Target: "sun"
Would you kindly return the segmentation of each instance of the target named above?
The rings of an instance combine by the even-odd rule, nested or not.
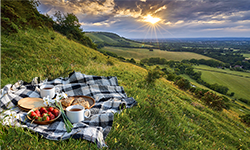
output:
[[[152,23],[150,24],[154,24],[160,21],[162,19],[154,17],[153,17],[150,15],[146,15],[148,16],[144,17],[144,21],[147,22]]]

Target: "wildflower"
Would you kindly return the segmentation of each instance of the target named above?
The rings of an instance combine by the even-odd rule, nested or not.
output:
[[[49,94],[48,96],[43,98],[44,103],[42,103],[46,106],[52,106],[50,105],[54,102],[49,98]]]
[[[56,98],[55,98],[58,103],[61,99],[65,98],[68,98],[67,94],[63,92],[59,94],[57,94]]]

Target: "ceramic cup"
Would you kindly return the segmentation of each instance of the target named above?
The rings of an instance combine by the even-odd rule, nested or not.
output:
[[[50,98],[53,98],[55,96],[56,92],[56,88],[52,85],[45,85],[41,86],[40,90],[40,94],[42,98],[45,97],[47,97],[49,95]]]
[[[91,114],[90,110],[88,109],[84,110],[86,109],[82,106],[80,105],[73,105],[66,108],[66,114],[69,119],[72,123],[76,123],[79,122],[84,121],[85,118],[89,118]],[[88,114],[87,116],[85,112],[88,112]]]

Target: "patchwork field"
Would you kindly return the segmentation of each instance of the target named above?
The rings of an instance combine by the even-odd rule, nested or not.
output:
[[[238,98],[242,98],[249,99],[250,97],[250,73],[236,71],[232,71],[228,69],[224,70],[218,68],[214,68],[202,65],[198,65],[200,66],[195,66],[195,71],[200,71],[202,72],[202,76],[201,76],[203,80],[211,84],[217,83],[221,85],[227,86],[229,88],[229,92],[233,92],[235,93],[234,97]]]
[[[250,59],[250,54],[243,54],[244,57],[246,57],[246,59]]]
[[[184,59],[206,59],[204,60],[212,59],[212,58],[201,55],[195,53],[187,52],[175,52],[163,51],[158,49],[154,49],[154,51],[149,51],[148,49],[132,48],[113,47],[105,47],[101,50],[103,50],[115,53],[119,56],[121,56],[127,58],[133,58],[138,61],[144,58],[156,57],[165,58],[165,59],[170,60],[180,61]]]

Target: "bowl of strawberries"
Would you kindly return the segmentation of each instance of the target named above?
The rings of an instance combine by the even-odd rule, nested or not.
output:
[[[51,107],[38,107],[31,110],[27,113],[27,118],[33,122],[37,124],[44,125],[50,124],[56,120],[60,117],[61,113],[59,109],[55,107],[53,107],[49,106]]]

